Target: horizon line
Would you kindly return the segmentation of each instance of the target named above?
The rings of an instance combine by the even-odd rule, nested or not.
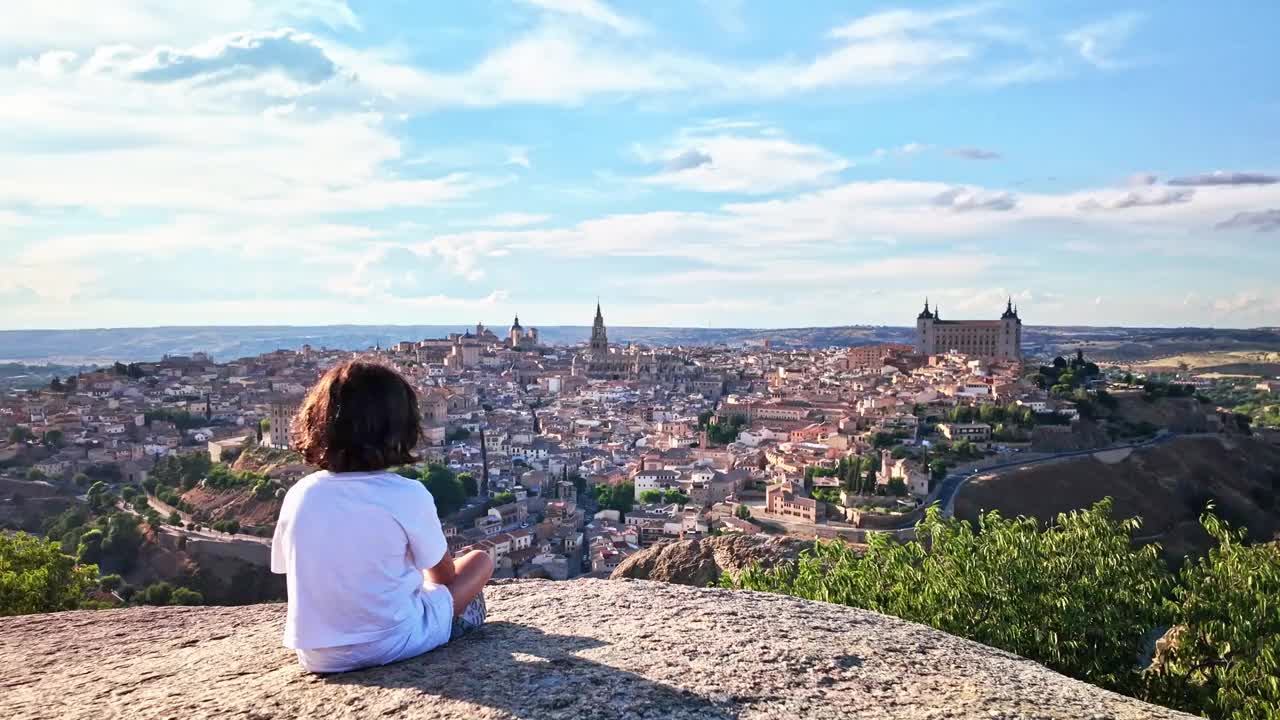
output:
[[[58,328],[54,327],[0,328],[0,333],[39,332],[70,332],[183,329],[290,329],[357,328],[414,328],[421,327],[442,328],[461,327],[464,331],[474,329],[474,324],[434,323],[406,324],[397,323],[381,324],[331,323],[327,324],[227,324],[87,326]],[[915,325],[902,325],[859,323],[840,325],[799,325],[751,327],[745,326],[624,325],[607,325],[612,329],[645,329],[713,331],[717,330],[762,332],[796,330],[811,330],[857,328],[913,329]],[[1025,328],[1077,328],[1143,330],[1235,330],[1280,331],[1280,325],[1239,326],[1187,325],[1046,325],[1024,323]],[[581,328],[589,330],[592,325],[564,324],[530,325],[535,328]],[[480,323],[488,328],[497,328],[505,326]]]

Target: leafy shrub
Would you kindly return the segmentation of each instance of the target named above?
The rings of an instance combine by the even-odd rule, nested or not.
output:
[[[1147,676],[1146,699],[1214,717],[1236,720],[1262,720],[1280,717],[1280,602],[1280,545],[1244,545],[1245,530],[1231,530],[1216,518],[1208,514],[1201,520],[1206,530],[1218,543],[1205,558],[1186,564],[1166,609],[1175,623],[1166,647],[1161,648]]]
[[[20,532],[12,535],[0,533],[0,616],[57,611],[77,608],[87,592],[98,584],[97,566],[77,564],[75,558],[63,552],[59,543]]]
[[[864,557],[842,542],[819,542],[794,564],[763,570],[757,567],[721,579],[721,586],[778,592],[884,612],[1022,655],[1073,677],[1187,711],[1230,720],[1273,720],[1280,717],[1280,560],[1280,545],[1244,545],[1245,532],[1229,529],[1211,514],[1202,518],[1203,527],[1219,544],[1204,558],[1187,564],[1176,578],[1168,573],[1154,545],[1134,549],[1129,538],[1138,521],[1112,519],[1109,498],[1087,510],[1061,515],[1045,530],[1031,518],[1006,519],[993,512],[981,516],[978,531],[963,521],[942,518],[935,506],[917,528],[920,540],[897,544],[881,533],[872,535]],[[1151,630],[1173,625],[1149,670],[1140,670],[1137,661],[1147,648]]]
[[[992,511],[981,518],[978,532],[962,521],[942,518],[937,507],[931,508],[916,530],[920,540],[897,545],[884,534],[872,534],[866,555],[860,559],[848,545],[838,542],[820,543],[795,565],[768,572],[752,568],[730,582],[730,586],[775,591],[892,614],[1031,658],[1058,671],[1113,688],[1127,687],[1136,649],[1160,617],[1160,600],[1169,578],[1154,546],[1133,550],[1128,537],[1137,520],[1113,521],[1109,499],[1088,510],[1060,515],[1053,526],[1043,532],[1033,518],[1007,519]]]
[[[203,596],[198,592],[182,587],[178,587],[171,592],[170,604],[187,606],[200,605],[204,604]]]

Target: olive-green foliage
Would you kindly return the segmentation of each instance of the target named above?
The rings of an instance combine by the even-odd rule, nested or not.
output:
[[[75,558],[63,552],[58,542],[39,538],[22,532],[11,535],[0,533],[0,616],[67,610],[77,608],[87,592],[96,586],[98,573],[96,565],[78,565]]]
[[[601,508],[617,510],[622,513],[631,512],[635,498],[633,483],[625,482],[615,486],[605,485],[597,485],[592,488],[594,498]]]
[[[144,604],[161,606],[170,604],[173,597],[174,589],[172,585],[167,582],[161,581],[152,584],[145,589],[141,595],[141,600]]]
[[[658,489],[649,489],[641,492],[639,498],[641,502],[645,504],[658,503],[662,501],[663,491]]]
[[[167,486],[189,490],[209,474],[214,466],[211,462],[209,456],[204,453],[189,453],[180,455],[169,455],[158,460],[151,472],[151,477],[158,485]],[[223,471],[230,470],[224,465],[220,465]]]
[[[173,589],[170,600],[170,604],[191,606],[205,604],[201,593],[182,587]]]
[[[443,519],[463,507],[467,497],[466,490],[454,472],[444,465],[433,463],[421,470],[408,465],[391,470],[407,478],[419,480],[431,494],[437,510],[437,515]]]
[[[1184,567],[1177,587],[1166,604],[1174,624],[1176,641],[1158,657],[1147,677],[1146,699],[1214,717],[1235,720],[1273,720],[1280,717],[1280,545],[1245,545],[1243,530],[1230,530],[1216,518],[1208,515],[1201,522],[1218,544],[1207,556]]]
[[[462,485],[465,493],[469,498],[478,495],[478,484],[476,479],[472,473],[466,472],[457,474],[457,478]]]
[[[1110,519],[1111,501],[1103,501],[1089,510],[1060,515],[1052,527],[1043,531],[1033,518],[1008,519],[991,512],[981,518],[978,531],[962,521],[944,518],[932,507],[917,529],[920,540],[899,544],[882,534],[872,534],[865,556],[859,558],[851,547],[841,542],[819,543],[796,564],[769,571],[754,569],[721,581],[730,587],[766,590],[874,610],[911,620],[1031,658],[1065,674],[1117,689],[1129,688],[1137,678],[1133,672],[1138,647],[1160,618],[1160,600],[1170,580],[1154,546],[1133,550],[1128,538],[1137,521]]]
[[[734,415],[727,418],[722,424],[708,419],[705,427],[709,443],[716,445],[725,445],[736,441],[738,434],[747,423],[746,417]]]
[[[236,471],[224,464],[219,463],[211,465],[205,478],[206,486],[218,489],[232,489],[242,487],[253,487],[264,481],[269,482],[268,478],[262,474],[249,471]]]
[[[795,565],[722,576],[723,586],[779,592],[885,612],[1022,655],[1077,678],[1179,709],[1225,720],[1277,720],[1280,710],[1280,545],[1245,545],[1243,530],[1231,530],[1210,514],[1201,519],[1205,529],[1219,544],[1204,558],[1188,563],[1176,577],[1168,574],[1153,545],[1135,549],[1129,540],[1136,520],[1113,521],[1109,498],[1087,510],[1060,515],[1047,530],[1028,518],[1009,520],[991,512],[981,517],[977,533],[965,522],[943,518],[932,508],[918,527],[919,540],[898,545],[883,535],[873,535],[863,558],[845,544],[820,542]],[[1172,625],[1174,639],[1146,671],[1137,667],[1152,630]]]

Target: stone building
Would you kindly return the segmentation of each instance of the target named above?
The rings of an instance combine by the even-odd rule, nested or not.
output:
[[[632,380],[644,378],[670,380],[686,374],[688,367],[683,357],[674,354],[630,349],[622,352],[611,351],[601,309],[598,302],[588,349],[584,354],[573,359],[571,368],[574,375],[584,375],[590,379],[613,380]]]
[[[269,427],[267,432],[264,436],[264,443],[272,448],[288,449],[292,448],[289,430],[293,417],[300,407],[300,399],[296,397],[277,397],[271,403],[268,417]]]
[[[1000,320],[941,320],[937,306],[931,311],[926,298],[924,310],[918,315],[915,349],[921,355],[939,355],[953,350],[971,356],[994,360],[1021,361],[1022,322],[1010,299]]]

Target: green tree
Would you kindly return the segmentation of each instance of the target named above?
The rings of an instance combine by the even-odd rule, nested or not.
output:
[[[171,511],[167,519],[169,525],[179,526],[182,524],[181,515],[175,510]]]
[[[1232,530],[1211,514],[1203,516],[1201,525],[1218,543],[1205,557],[1185,565],[1170,599],[1165,603],[1173,622],[1167,647],[1159,651],[1146,677],[1145,699],[1210,717],[1237,720],[1270,720],[1280,717],[1280,602],[1280,544],[1246,545],[1244,529]]]
[[[84,488],[89,484],[90,480],[89,476],[82,472],[74,474],[73,479],[73,483],[78,487]]]
[[[35,467],[29,469],[25,476],[27,481],[40,481],[45,479],[45,474]]]
[[[169,604],[180,606],[189,606],[204,605],[204,600],[202,594],[184,587],[176,587],[172,592],[170,599]]]
[[[944,479],[947,473],[947,466],[944,460],[936,459],[929,463],[929,471],[932,480],[937,481]]]
[[[462,472],[457,475],[458,480],[462,485],[465,493],[467,497],[474,497],[479,494],[478,484],[474,475],[469,472]]]
[[[663,503],[682,505],[688,504],[689,496],[675,489],[669,489],[662,493],[662,499]]]
[[[121,576],[117,574],[109,574],[100,577],[99,582],[100,587],[104,590],[110,592],[118,590],[124,584]]]
[[[75,609],[86,595],[98,582],[97,566],[77,564],[75,558],[63,552],[58,542],[39,538],[20,532],[12,535],[0,533],[0,614],[4,616]]]
[[[514,493],[504,491],[493,496],[492,501],[492,506],[497,506],[515,502],[516,500]]]
[[[634,502],[634,487],[633,483],[625,482],[615,486],[605,485],[597,485],[593,489],[597,503],[603,508],[617,510],[624,514],[632,510]]]
[[[11,431],[9,437],[9,442],[16,444],[21,444],[26,443],[34,439],[34,435],[30,429],[22,426],[15,426]]]
[[[1163,619],[1160,601],[1170,580],[1155,546],[1134,549],[1129,540],[1138,520],[1113,521],[1109,498],[1088,510],[1059,515],[1051,527],[1043,530],[1034,518],[1007,519],[994,512],[981,516],[978,530],[958,519],[944,519],[935,505],[916,528],[919,540],[898,544],[882,534],[872,534],[864,557],[842,542],[818,542],[813,551],[804,553],[797,563],[768,570],[753,568],[721,581],[727,586],[778,592],[874,610],[918,622],[1030,658],[1060,672],[1110,688],[1128,690],[1135,686],[1134,658],[1148,631]]]
[[[64,442],[64,434],[61,430],[53,429],[45,432],[43,441],[45,445],[53,448],[57,448],[62,446]]]
[[[735,517],[744,520],[750,520],[752,516],[750,508],[745,504],[740,504],[735,508],[734,513]]]
[[[78,562],[86,564],[95,564],[99,562],[102,556],[102,548],[104,540],[104,532],[97,528],[93,528],[80,535],[76,555]]]
[[[442,518],[447,517],[461,508],[465,503],[467,497],[462,484],[457,478],[453,472],[443,465],[430,464],[420,479],[430,493],[435,503],[438,515]]]
[[[170,605],[175,590],[169,582],[160,581],[148,586],[143,592],[141,600],[144,604],[158,606]]]
[[[102,546],[104,562],[108,562],[113,567],[125,572],[133,568],[136,562],[138,551],[141,545],[143,538],[138,519],[131,514],[119,512],[111,515],[107,523],[107,530]]]
[[[647,504],[662,502],[663,497],[663,491],[656,489],[641,491],[639,498],[642,503]]]

